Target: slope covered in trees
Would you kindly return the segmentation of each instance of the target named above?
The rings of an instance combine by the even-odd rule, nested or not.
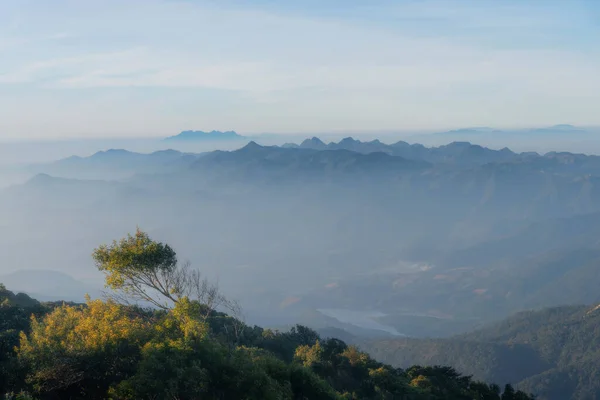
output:
[[[597,377],[600,372],[600,307],[578,306],[565,306],[535,311],[522,312],[499,323],[477,331],[447,339],[408,339],[380,341],[366,344],[362,347],[379,360],[401,367],[419,363],[443,364],[452,366],[459,372],[472,375],[477,379],[494,381],[511,382],[522,390],[536,394],[540,400],[593,399],[600,397],[600,384]]]
[[[99,269],[105,273],[107,285],[115,294],[106,300],[89,300],[84,304],[43,304],[20,297],[2,288],[2,328],[1,391],[9,398],[32,399],[389,399],[530,399],[524,393],[475,381],[447,367],[411,367],[407,369],[396,369],[376,361],[367,354],[337,339],[322,339],[307,327],[297,326],[286,333],[246,325],[239,319],[216,310],[219,306],[236,313],[237,307],[222,296],[217,289],[194,271],[178,263],[175,252],[167,245],[153,241],[144,233],[139,231],[134,235],[95,250],[94,258]],[[147,308],[127,304],[127,300],[140,300],[155,307]]]

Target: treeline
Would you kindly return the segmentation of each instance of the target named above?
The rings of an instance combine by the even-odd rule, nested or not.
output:
[[[475,381],[448,367],[414,367],[399,369],[377,362],[366,353],[337,339],[322,339],[312,330],[300,325],[285,333],[249,326],[236,317],[237,306],[226,299],[196,272],[177,263],[175,252],[167,245],[153,241],[144,232],[139,232],[109,246],[100,246],[94,253],[95,264],[106,274],[106,285],[114,291],[114,297],[106,300],[87,300],[85,304],[42,304],[24,295],[16,295],[0,287],[0,390],[6,399],[371,399],[438,399],[525,400],[533,398],[508,386],[504,388]],[[125,303],[127,299],[143,300],[155,307],[143,308]],[[226,313],[214,311],[219,307],[230,311]]]
[[[404,339],[379,341],[364,343],[363,347],[377,359],[397,367],[406,367],[415,363],[440,364],[449,365],[464,373],[472,374],[474,378],[486,381],[513,382],[517,388],[536,394],[538,400],[562,400],[566,399],[583,400],[600,398],[600,382],[597,378],[600,374],[600,306],[562,306],[533,311],[521,312],[501,322],[479,330],[447,339]]]

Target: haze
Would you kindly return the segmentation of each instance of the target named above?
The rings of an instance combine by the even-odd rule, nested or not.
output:
[[[546,400],[599,398],[600,291],[600,3],[593,1],[280,1],[43,0],[0,2],[0,282],[0,320],[0,390],[49,391],[42,398],[107,398],[108,387],[150,367],[141,377],[154,382],[155,359],[136,359],[166,348],[164,368],[176,379],[196,376],[199,358],[207,385],[189,386],[192,392],[164,397],[197,398],[228,372],[255,377],[228,363],[240,359],[271,383],[282,378],[282,392],[298,389],[288,378],[332,386],[331,393],[370,393],[385,399],[412,392],[431,400],[427,389],[450,386],[463,398],[526,399],[530,396],[501,397],[499,387],[475,384],[447,369],[406,370],[412,365],[448,365],[486,382],[511,383]],[[49,352],[26,346],[20,330],[39,329],[63,302],[105,298],[105,274],[118,292],[127,281],[140,297],[120,296],[145,309],[99,301],[68,311],[82,315],[95,307],[141,320],[140,330],[164,332],[167,338],[136,339],[126,368],[116,367],[108,353],[92,353],[112,366],[107,373],[72,372],[89,363],[68,349],[87,349],[85,340],[75,347],[59,333],[30,335],[32,342],[57,343]],[[219,289],[220,306],[184,295],[199,287],[196,271]],[[33,358],[46,354],[47,370],[32,362],[9,379],[2,376],[23,360],[13,351],[18,346]],[[384,367],[334,339],[320,350],[319,337],[344,339],[395,367]],[[135,244],[93,251],[139,230]],[[112,326],[91,316],[85,329],[112,333]],[[147,262],[164,256],[171,270],[157,272]],[[169,244],[176,252],[153,253],[152,240]],[[70,375],[55,385],[45,381],[57,371]],[[87,383],[75,387],[71,378],[86,375]],[[444,379],[424,378],[424,374],[439,370]],[[140,295],[145,289],[164,298],[156,300]],[[169,391],[188,387],[184,383],[168,383]],[[385,380],[391,390],[372,389]],[[62,359],[79,364],[54,367]],[[128,276],[114,266],[138,271]],[[214,398],[228,398],[225,391],[218,389]],[[96,375],[111,378],[96,386]],[[189,263],[192,272],[175,269]],[[472,393],[484,389],[491,397]],[[40,318],[28,322],[32,311]]]
[[[499,128],[548,126],[556,124],[599,125],[600,55],[597,44],[599,9],[597,2],[588,0],[562,1],[356,1],[302,2],[302,6],[268,1],[95,1],[76,2],[60,0],[51,2],[39,1],[1,2],[0,7],[0,133],[2,139],[166,136],[185,129],[234,130],[244,133],[311,133],[355,131],[442,130],[473,126],[490,126]]]

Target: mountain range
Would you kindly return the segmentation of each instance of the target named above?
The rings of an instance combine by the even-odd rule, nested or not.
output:
[[[197,154],[186,153],[170,149],[162,150],[147,154],[134,152],[122,149],[110,149],[105,151],[100,151],[86,157],[73,156],[49,163],[31,165],[26,169],[31,173],[43,173],[52,176],[79,179],[124,179],[138,174],[161,173],[166,173],[179,170],[193,163],[197,157]]]
[[[478,127],[464,128],[442,132],[434,133],[434,135],[444,136],[465,135],[472,135],[473,139],[477,139],[477,136],[492,135],[510,136],[513,135],[521,136],[534,135],[564,135],[568,134],[573,135],[588,134],[591,132],[595,131],[595,128],[587,128],[579,127],[569,124],[558,124],[547,127],[543,127],[520,129],[500,129],[488,127]]]
[[[303,141],[300,145],[289,143],[279,146],[262,146],[253,141],[236,151],[217,151],[208,153],[198,162],[199,154],[187,153],[169,149],[146,154],[132,152],[120,149],[113,149],[98,152],[88,157],[74,156],[51,163],[31,166],[29,170],[33,172],[41,172],[56,176],[73,175],[75,171],[103,170],[109,173],[129,173],[127,174],[170,172],[181,170],[194,163],[199,165],[212,162],[225,164],[260,159],[267,163],[260,168],[278,167],[284,164],[294,163],[300,168],[311,163],[345,162],[354,158],[360,162],[398,163],[401,158],[413,161],[420,161],[421,168],[443,165],[444,169],[453,166],[464,168],[492,164],[491,168],[501,166],[505,168],[544,169],[581,173],[600,173],[600,157],[564,152],[550,152],[543,154],[532,152],[516,153],[507,148],[497,150],[466,142],[455,142],[437,147],[427,147],[420,144],[411,144],[401,141],[389,145],[377,140],[365,142],[348,137],[337,142],[326,143],[314,137]],[[296,150],[312,150],[311,155]],[[360,154],[376,154],[370,157],[361,157]],[[347,151],[343,154],[339,150]]]
[[[600,369],[595,348],[600,337],[598,308],[579,304],[600,304],[600,219],[600,157],[566,152],[516,152],[504,147],[492,148],[461,141],[433,147],[403,142],[361,141],[350,138],[328,143],[314,137],[299,143],[267,147],[251,141],[235,150],[196,154],[169,150],[144,154],[117,149],[30,167],[37,175],[26,183],[0,190],[0,249],[4,266],[0,274],[17,289],[47,300],[60,291],[74,300],[96,286],[77,283],[97,279],[84,273],[90,269],[89,249],[141,226],[155,238],[176,244],[182,262],[189,261],[209,278],[218,280],[223,291],[243,304],[245,315],[252,323],[281,327],[298,322],[318,329],[325,336],[337,336],[358,344],[380,359],[401,367],[414,364],[448,364],[485,381],[511,382],[546,399],[590,399],[600,396],[594,378]],[[38,286],[28,285],[28,276],[40,276]]]
[[[502,129],[486,127],[480,127],[464,128],[441,132],[416,134],[404,136],[405,140],[418,142],[430,146],[436,146],[454,141],[466,141],[475,142],[483,146],[494,147],[508,146],[515,150],[524,151],[534,150],[539,152],[560,151],[582,152],[589,154],[600,154],[600,140],[599,142],[600,126],[575,126],[567,124],[560,124],[555,126],[542,127]]]
[[[364,142],[348,137],[336,142],[324,143],[318,138],[314,137],[304,141],[298,145],[289,143],[282,146],[286,148],[295,148],[319,150],[345,150],[367,154],[379,152],[394,156],[403,157],[409,159],[426,161],[432,163],[443,163],[464,165],[506,161],[518,159],[529,156],[535,156],[535,153],[527,154],[517,154],[506,148],[499,150],[493,150],[466,142],[455,142],[442,146],[429,148],[419,144],[410,144],[404,141],[400,141],[392,144],[385,144],[378,140]]]
[[[80,267],[89,257],[84,251],[65,258],[65,242],[78,243],[78,248],[88,248],[139,225],[178,244],[188,259],[220,280],[231,293],[243,300],[250,316],[283,324],[319,309],[375,310],[386,315],[379,321],[399,332],[413,336],[445,336],[465,331],[524,309],[576,302],[599,302],[594,264],[599,259],[597,233],[600,220],[600,157],[568,153],[519,153],[503,148],[497,150],[459,141],[434,148],[402,142],[387,145],[379,141],[362,142],[350,138],[327,144],[313,137],[298,145],[262,146],[253,141],[237,150],[190,154],[170,150],[147,154],[116,150],[35,166],[41,174],[26,184],[1,191],[0,249],[10,270],[51,268],[78,278]],[[44,258],[28,252],[29,241],[18,241],[18,230],[27,230],[29,237],[45,249]]]

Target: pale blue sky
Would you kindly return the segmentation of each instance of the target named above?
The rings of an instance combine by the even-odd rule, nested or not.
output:
[[[333,131],[432,130],[470,126],[520,127],[569,123],[579,125],[600,125],[600,0],[405,1],[309,0],[302,1],[200,0],[11,0],[0,2],[0,138],[100,137],[105,136],[166,136],[185,129],[232,130],[247,133],[305,133]]]

